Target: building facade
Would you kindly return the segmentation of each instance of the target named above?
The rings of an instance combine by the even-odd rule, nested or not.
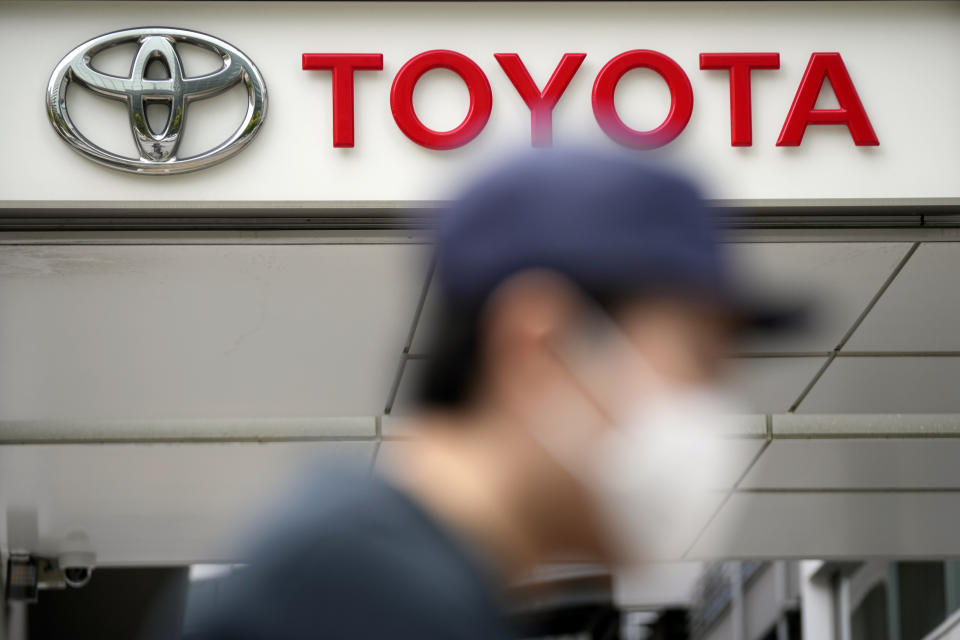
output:
[[[10,81],[1,112],[7,125],[0,162],[0,554],[5,560],[58,559],[81,556],[100,569],[232,562],[236,531],[304,466],[336,458],[379,464],[410,435],[402,426],[410,385],[423,361],[433,299],[429,261],[429,222],[462,179],[506,154],[548,146],[593,146],[646,156],[696,172],[717,207],[729,213],[731,251],[744,278],[770,295],[804,295],[817,311],[811,331],[788,339],[742,344],[735,355],[733,383],[754,411],[724,443],[737,466],[689,539],[677,539],[670,561],[725,563],[706,569],[699,594],[676,597],[663,598],[671,582],[614,586],[611,597],[625,613],[689,611],[696,638],[807,638],[950,638],[956,631],[960,509],[960,298],[955,275],[960,268],[960,4],[951,2],[556,2],[528,3],[0,2],[0,69]]]

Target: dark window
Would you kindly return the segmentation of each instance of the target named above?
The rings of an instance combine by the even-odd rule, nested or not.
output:
[[[902,562],[897,564],[900,614],[901,640],[920,640],[944,620],[946,616],[946,602],[944,566],[942,562]]]
[[[888,625],[887,595],[885,585],[881,583],[876,585],[871,589],[852,613],[851,618],[851,640],[889,640]]]
[[[785,613],[781,621],[774,624],[766,634],[760,640],[781,640],[778,627],[781,623],[785,625],[784,630],[786,634],[785,640],[801,640],[801,618],[799,610],[790,610]]]
[[[98,568],[93,573],[88,585],[78,589],[41,591],[38,602],[28,609],[28,639],[33,640],[64,639],[77,640],[130,639],[165,640],[179,637],[188,587],[188,568]]]

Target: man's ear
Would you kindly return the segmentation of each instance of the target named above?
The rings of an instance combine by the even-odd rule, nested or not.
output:
[[[497,401],[512,404],[519,401],[531,401],[530,395],[543,391],[557,373],[558,364],[551,351],[551,343],[568,327],[578,311],[578,295],[575,286],[560,275],[544,270],[530,270],[512,276],[495,289],[489,297],[481,315],[479,343],[484,392],[495,395]],[[516,397],[518,393],[527,397]]]

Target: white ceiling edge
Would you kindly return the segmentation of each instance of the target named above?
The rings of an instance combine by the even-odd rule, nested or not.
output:
[[[730,420],[724,423],[724,432],[719,434],[719,438],[743,439],[761,439],[767,437],[767,415],[759,414],[741,414],[730,416]],[[414,438],[417,434],[416,421],[415,417],[402,414],[385,415],[381,419],[381,432],[384,440],[401,440]]]
[[[272,441],[340,439],[368,439],[376,436],[376,417],[319,417],[287,418],[201,419],[65,420],[14,420],[0,421],[0,444],[81,442],[90,444],[124,442],[149,442],[162,441],[177,442],[208,441],[223,442],[256,440],[261,442]]]
[[[953,436],[960,437],[960,414],[775,414],[771,416],[773,438],[864,437],[932,437]]]
[[[432,244],[432,235],[429,229],[359,229],[309,229],[289,230],[275,229],[253,230],[114,230],[96,231],[82,230],[60,231],[0,231],[0,245],[91,245],[98,246],[131,245],[195,245],[204,246],[227,245],[311,245],[346,244]],[[957,229],[957,239],[960,239],[960,229]]]
[[[448,205],[449,200],[217,200],[159,200],[145,207],[144,201],[63,199],[59,200],[20,199],[16,200],[0,200],[0,210],[6,215],[33,216],[33,211],[46,209],[77,210],[131,210],[154,209],[213,211],[226,209],[241,210],[273,211],[278,214],[288,215],[299,210],[324,209],[326,215],[354,215],[357,209],[410,210],[429,210],[440,209]],[[955,206],[960,204],[960,197],[888,197],[815,198],[721,198],[707,199],[711,206],[742,209],[761,208],[778,208],[789,209],[811,207],[834,209],[853,206],[860,207],[904,207]]]
[[[188,443],[197,441],[240,442],[255,440],[264,442],[298,440],[402,440],[417,436],[413,422],[409,417],[389,416],[297,417],[226,419],[222,418],[102,420],[0,420],[0,445],[81,443],[154,442]],[[875,437],[880,438],[927,437],[960,437],[960,413],[920,414],[788,414],[749,414],[738,417],[732,428],[720,437],[762,439]],[[771,425],[769,434],[766,428],[768,419]],[[378,430],[378,419],[383,427]]]
[[[430,228],[364,229],[349,229],[177,230],[138,230],[0,231],[0,245],[214,245],[237,244],[263,245],[284,244],[413,244],[432,245],[433,234]],[[872,228],[868,227],[835,228],[821,227],[797,228],[732,228],[725,231],[724,244],[782,243],[855,243],[922,242],[927,243],[960,241],[960,227],[931,227]]]

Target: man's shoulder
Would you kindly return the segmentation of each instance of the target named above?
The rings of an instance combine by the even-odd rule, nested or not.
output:
[[[288,513],[278,517],[272,531],[262,537],[254,556],[261,563],[318,563],[333,569],[341,565],[353,573],[365,568],[382,573],[408,568],[422,574],[424,569],[432,568],[434,577],[452,579],[456,576],[473,576],[477,567],[463,546],[430,514],[407,494],[379,476],[364,473],[339,471],[323,473],[309,479],[300,493],[287,507]]]
[[[385,636],[455,638],[497,637],[499,619],[481,568],[465,549],[408,496],[380,478],[363,475],[328,474],[310,480],[310,486],[289,505],[292,510],[257,547],[225,614],[249,620],[241,624],[250,638],[262,637],[251,629],[265,625],[277,637],[275,624],[291,631],[288,637],[361,638]]]
[[[373,594],[385,590],[396,590],[394,597],[403,598],[422,590],[434,591],[437,598],[445,594],[462,595],[465,590],[476,590],[483,587],[480,569],[462,546],[429,514],[406,494],[375,475],[324,479],[325,485],[305,494],[302,502],[303,516],[281,530],[275,538],[268,536],[262,549],[263,563],[281,565],[285,570],[303,573],[306,580],[322,585],[345,587],[353,584],[362,585],[365,593]],[[331,488],[330,481],[339,485]]]

